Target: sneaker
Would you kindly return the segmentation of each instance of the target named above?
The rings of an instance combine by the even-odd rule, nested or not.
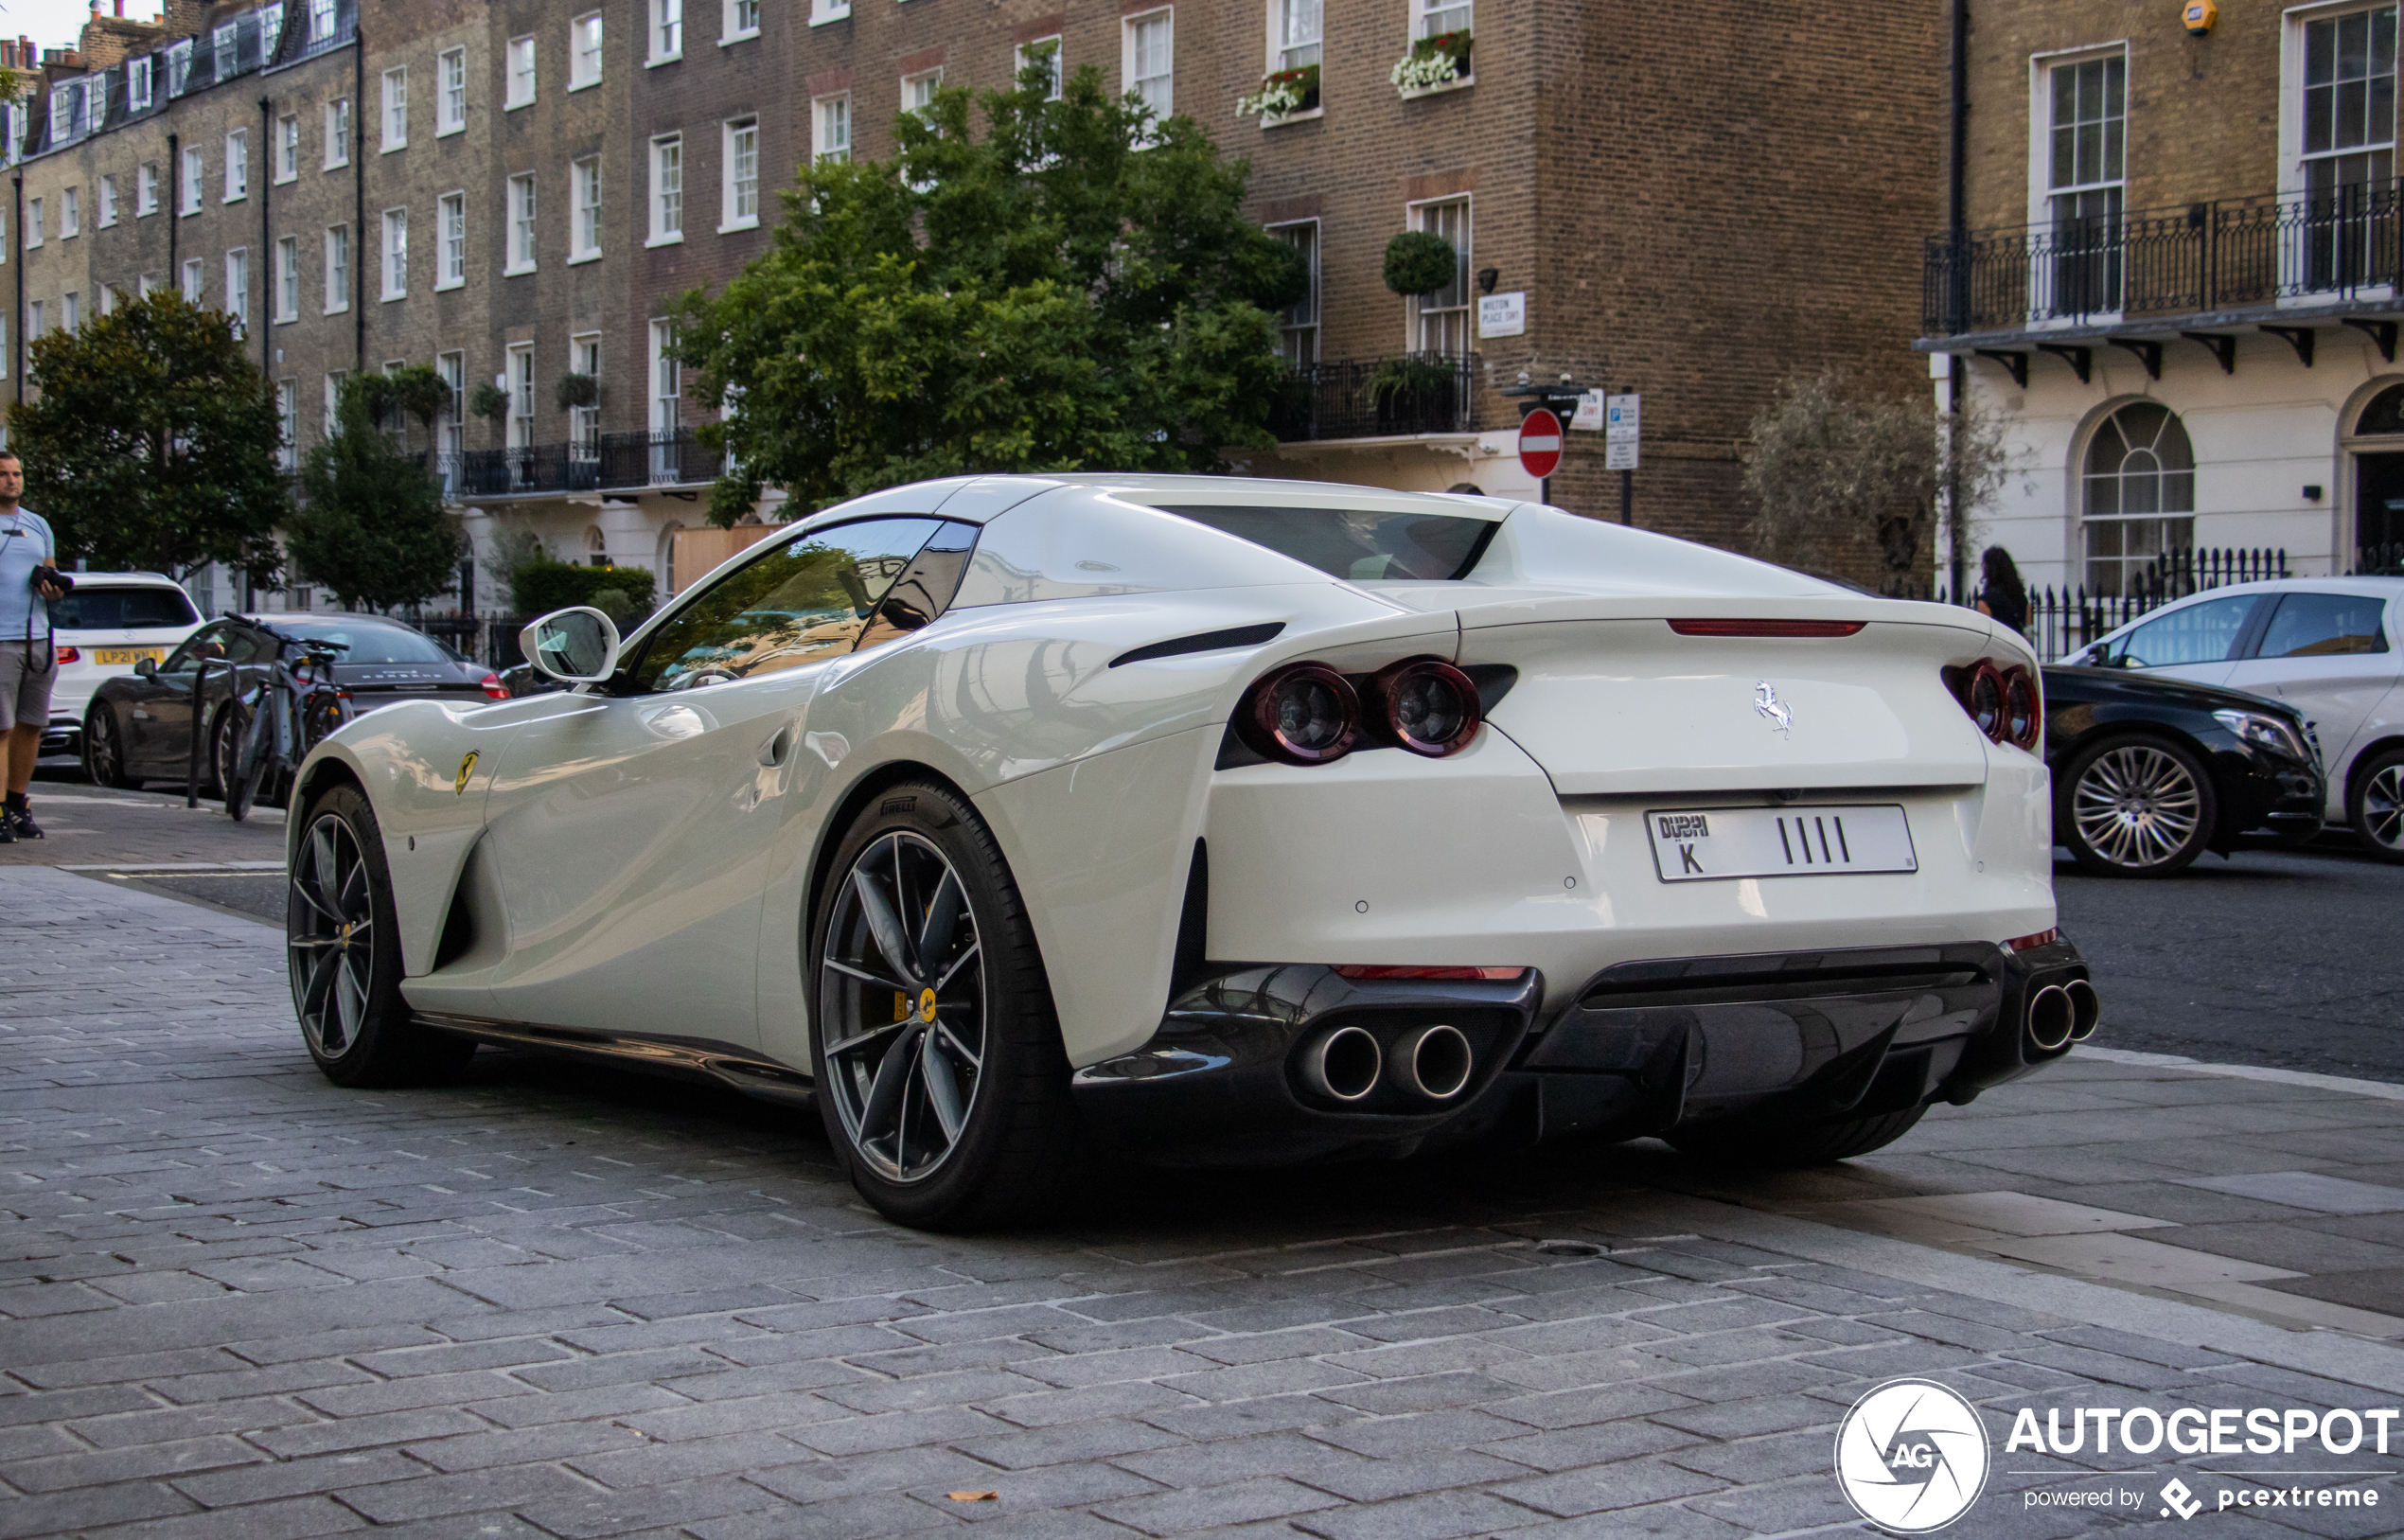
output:
[[[44,838],[44,831],[32,817],[28,807],[7,810],[0,818],[0,823],[6,823],[10,840],[39,840]]]
[[[0,844],[15,843],[18,838],[13,819],[0,812]]]

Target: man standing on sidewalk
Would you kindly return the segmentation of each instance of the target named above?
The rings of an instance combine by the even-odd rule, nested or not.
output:
[[[55,539],[45,520],[20,505],[24,484],[22,465],[15,454],[0,449],[0,731],[6,741],[6,797],[0,807],[0,843],[43,837],[30,813],[27,795],[43,733],[46,729],[57,669],[46,601],[64,596],[65,587],[53,583],[35,584],[36,572],[55,570]]]

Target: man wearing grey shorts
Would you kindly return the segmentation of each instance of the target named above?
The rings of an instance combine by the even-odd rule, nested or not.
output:
[[[22,466],[15,454],[0,449],[0,733],[6,743],[6,796],[0,803],[0,844],[43,836],[31,815],[27,796],[42,735],[46,726],[57,668],[46,601],[64,596],[65,586],[48,582],[35,584],[36,570],[55,570],[56,541],[45,520],[20,505],[24,484]]]

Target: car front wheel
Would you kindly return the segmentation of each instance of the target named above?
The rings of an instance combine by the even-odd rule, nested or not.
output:
[[[2404,862],[2404,749],[2390,749],[2372,758],[2357,776],[2349,805],[2350,821],[2367,847],[2375,856],[2392,862]]]
[[[2217,795],[2207,768],[2196,753],[2165,738],[2121,737],[2088,746],[2074,756],[2059,783],[2056,834],[2083,869],[2103,876],[2163,876],[2188,867],[2206,849],[2218,823]]]
[[[812,958],[815,1073],[826,1131],[864,1198],[897,1222],[928,1229],[984,1229],[1030,1217],[1057,1198],[1066,1183],[1076,1137],[1069,1070],[1040,955],[1021,901],[992,834],[963,799],[944,787],[914,783],[884,791],[846,832],[819,904]]]

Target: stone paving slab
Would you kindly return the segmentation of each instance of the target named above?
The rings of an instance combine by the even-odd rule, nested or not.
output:
[[[975,1525],[999,1535],[1716,1536],[1862,1528],[1830,1471],[1836,1423],[1865,1390],[1898,1374],[1935,1377],[1981,1406],[1996,1455],[1988,1496],[1956,1533],[2065,1534],[2158,1522],[2152,1491],[2175,1474],[2200,1492],[2287,1479],[2217,1475],[2231,1460],[2115,1456],[2003,1449],[2014,1419],[2102,1407],[2376,1408],[2404,1396],[2404,1350],[2377,1339],[2382,1312],[2356,1304],[2367,1331],[2305,1330],[2303,1287],[2344,1285],[2381,1304],[2393,1229],[2377,1189],[2404,1177],[2404,1104],[2330,1087],[2249,1081],[2152,1063],[2080,1060],[1931,1120],[1890,1152],[1827,1172],[1739,1177],[1644,1145],[1260,1175],[1134,1173],[1097,1185],[1079,1214],[1016,1235],[936,1238],[889,1226],[853,1197],[810,1117],[726,1094],[492,1052],[451,1088],[347,1093],[314,1073],[292,1029],[276,932],[245,920],[59,872],[19,866],[0,877],[0,1537],[44,1535],[766,1536],[927,1534]],[[2265,1228],[2356,1246],[2232,1302],[2005,1261],[1992,1241],[2149,1244],[2215,1263],[2241,1261]],[[2261,1534],[2390,1532],[2404,1449],[2336,1460],[2382,1498],[2382,1510],[2252,1506],[2215,1522]],[[2118,1483],[2147,1499],[2111,1511],[2038,1508],[2030,1495]],[[1856,1228],[1864,1213],[1949,1227],[1930,1241]],[[2235,1462],[2292,1472],[2332,1463],[2311,1447]],[[2289,1174],[2227,1191],[2192,1179]],[[2212,1168],[2165,1149],[2220,1149]]]

